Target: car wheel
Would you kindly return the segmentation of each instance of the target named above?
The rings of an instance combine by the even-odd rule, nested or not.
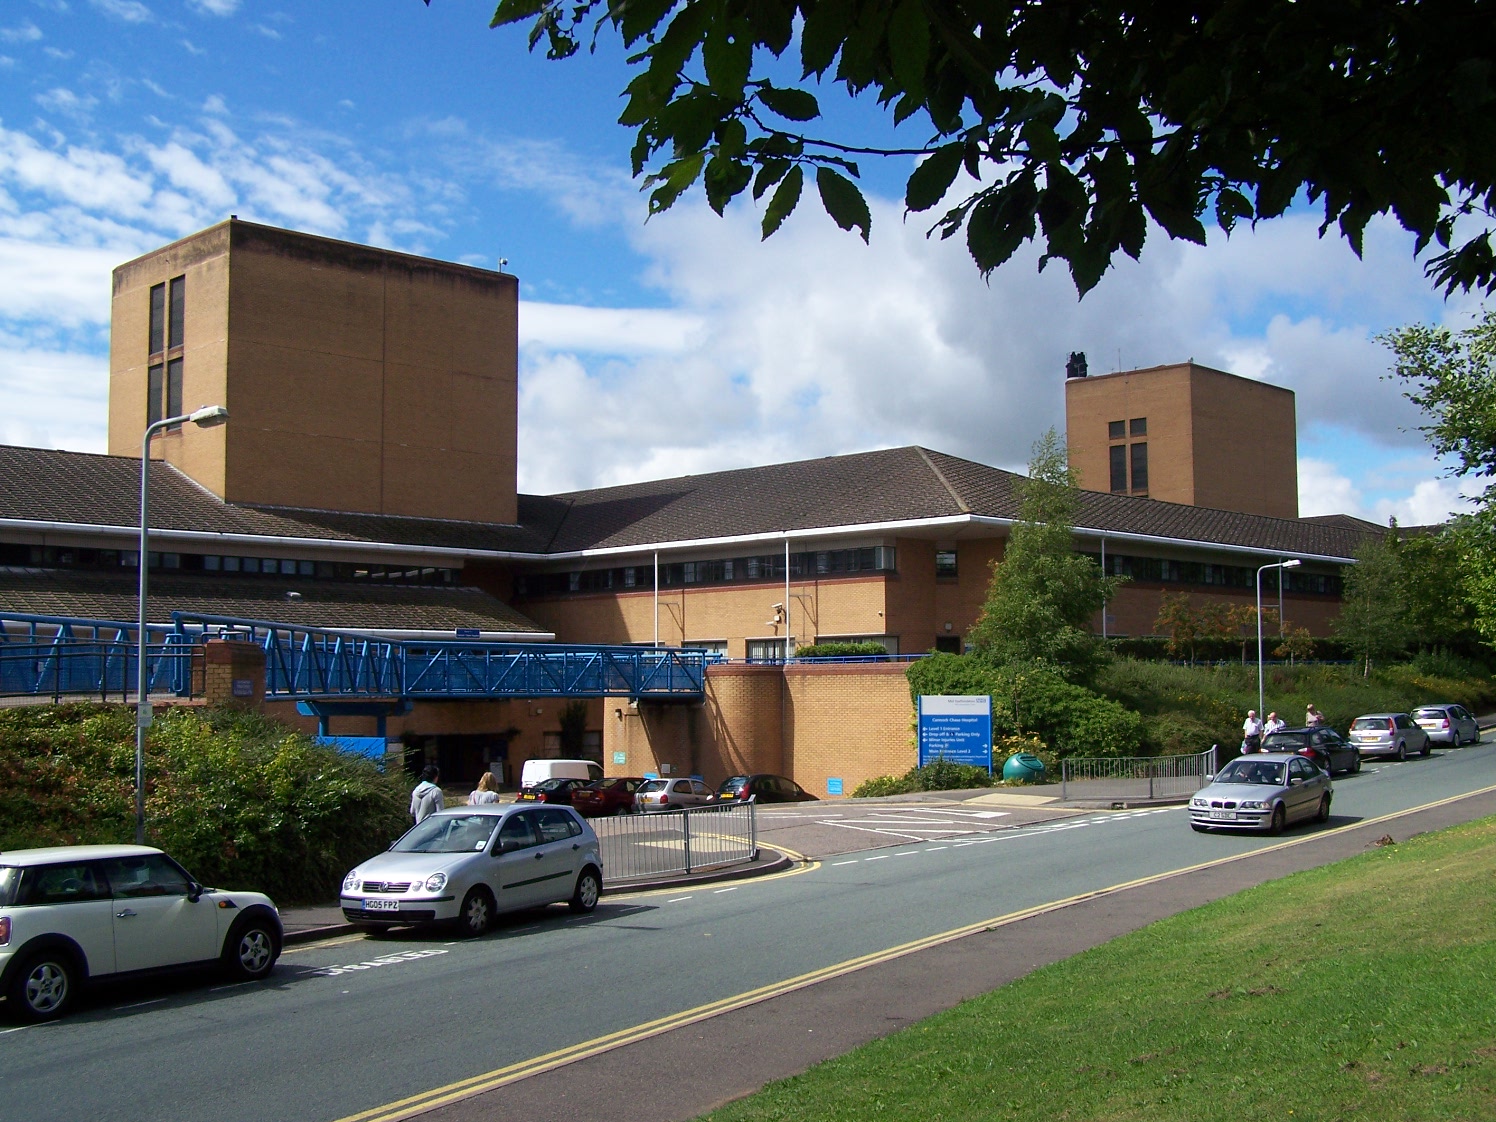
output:
[[[1330,815],[1331,795],[1327,792],[1321,798],[1315,818],[1316,822],[1323,823],[1328,821]]]
[[[1397,747],[1396,758],[1399,762],[1405,762],[1407,758],[1406,746],[1405,742],[1400,742]]]
[[[262,919],[252,918],[232,932],[225,947],[224,962],[232,975],[245,980],[258,980],[268,975],[274,966],[279,954],[277,935],[271,924]]]
[[[458,919],[459,930],[462,935],[470,937],[477,937],[487,933],[492,923],[494,912],[494,900],[485,888],[478,887],[469,890],[463,900]]]
[[[78,981],[78,972],[72,956],[58,948],[35,953],[15,972],[8,996],[11,1008],[29,1021],[45,1021],[57,1018],[71,1006]]]
[[[576,913],[583,914],[592,912],[596,907],[601,891],[601,882],[598,874],[593,868],[586,868],[578,877],[574,892],[569,902],[569,908]]]
[[[1283,832],[1286,822],[1286,813],[1282,804],[1280,802],[1274,809],[1271,818],[1267,833],[1273,836],[1278,836]]]
[[[1353,765],[1351,769],[1351,774],[1359,774],[1362,768],[1362,759],[1359,750],[1355,756]]]
[[[1426,737],[1419,755],[1422,757],[1428,757],[1431,751],[1430,742]]]

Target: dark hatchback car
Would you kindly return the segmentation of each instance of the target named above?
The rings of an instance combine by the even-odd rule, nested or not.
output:
[[[718,799],[725,801],[745,801],[752,797],[758,804],[812,801],[819,801],[818,797],[811,794],[786,777],[768,774],[729,777],[718,788]]]
[[[544,781],[536,786],[522,789],[517,798],[517,802],[537,802],[555,805],[572,805],[574,791],[586,785],[588,781],[584,779],[570,778],[552,778]]]
[[[1358,773],[1361,769],[1361,757],[1358,747],[1342,739],[1335,730],[1323,727],[1304,727],[1291,729],[1283,729],[1266,736],[1263,741],[1263,752],[1292,752],[1309,758],[1323,770],[1332,775],[1341,772]]]
[[[573,808],[586,817],[613,815],[632,812],[634,808],[634,794],[646,780],[641,777],[619,777],[600,780],[573,789],[571,795]]]

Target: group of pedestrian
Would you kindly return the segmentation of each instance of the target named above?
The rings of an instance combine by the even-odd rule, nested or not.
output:
[[[1249,710],[1243,726],[1242,754],[1263,751],[1264,738],[1287,727],[1287,723],[1274,711],[1268,713],[1266,720],[1259,720],[1256,710]],[[1324,723],[1324,717],[1312,702],[1306,707],[1305,727],[1316,727]]]
[[[421,774],[421,779],[411,793],[410,806],[410,817],[418,824],[435,812],[444,809],[444,794],[439,782],[440,772],[436,765],[426,765]],[[496,803],[499,797],[497,780],[492,772],[488,771],[481,776],[477,786],[468,799],[469,805],[480,805]]]

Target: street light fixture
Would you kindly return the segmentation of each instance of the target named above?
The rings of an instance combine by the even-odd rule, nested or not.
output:
[[[189,414],[166,418],[148,425],[142,438],[138,578],[137,691],[137,720],[135,766],[136,844],[145,844],[145,785],[144,764],[146,732],[154,720],[148,696],[147,650],[147,606],[148,572],[149,447],[152,437],[161,430],[188,422],[207,428],[224,424],[228,419],[228,411],[223,405],[202,407]]]
[[[1259,721],[1263,720],[1264,700],[1264,672],[1261,579],[1263,572],[1269,569],[1285,569],[1299,567],[1303,562],[1296,558],[1262,566],[1256,570],[1256,606],[1259,702],[1257,713]],[[1280,571],[1279,579],[1280,593],[1282,576]]]

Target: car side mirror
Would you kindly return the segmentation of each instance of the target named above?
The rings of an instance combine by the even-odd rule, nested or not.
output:
[[[1301,785],[1305,781],[1300,777],[1295,777],[1290,780],[1290,786],[1297,786]]]
[[[206,890],[203,885],[195,881],[190,881],[187,896],[190,901],[195,903],[200,899]]]

